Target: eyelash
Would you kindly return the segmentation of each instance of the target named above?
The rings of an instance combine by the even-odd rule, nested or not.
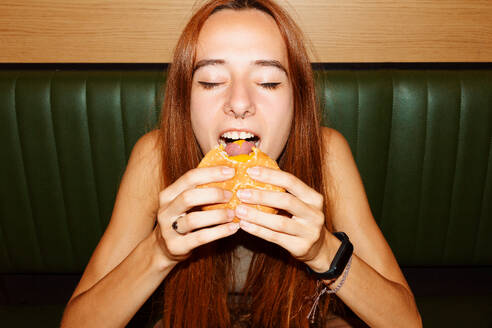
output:
[[[199,81],[200,85],[205,89],[212,89],[218,86],[219,85],[221,84],[219,83],[215,83],[209,82]]]
[[[199,84],[205,89],[212,89],[218,86],[223,83],[215,83],[211,82],[199,81]],[[277,88],[280,84],[280,82],[272,82],[270,83],[259,83],[258,85],[262,86],[263,88],[272,90]]]
[[[260,85],[265,88],[268,89],[276,89],[280,84],[280,82],[274,82],[270,83],[261,83]]]

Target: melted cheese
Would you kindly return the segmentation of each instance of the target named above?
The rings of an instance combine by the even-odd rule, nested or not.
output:
[[[240,139],[235,141],[232,143],[238,144],[241,148],[242,144],[246,141],[244,139]]]
[[[249,161],[252,157],[254,153],[252,150],[249,154],[243,154],[232,156],[228,156],[229,159],[239,162],[245,162]],[[241,147],[245,140],[241,139],[237,140],[232,143],[238,144]]]
[[[252,158],[253,152],[249,153],[251,154],[242,154],[234,156],[229,156],[229,159],[240,162],[246,162]]]
[[[252,151],[248,154],[242,154],[234,156],[228,156],[223,145],[217,145],[218,149],[222,151],[221,155],[225,158],[232,161],[241,162],[246,162],[253,158],[255,154],[255,151],[256,147],[252,146]],[[246,141],[242,139],[237,140],[233,142],[237,144],[240,146]]]

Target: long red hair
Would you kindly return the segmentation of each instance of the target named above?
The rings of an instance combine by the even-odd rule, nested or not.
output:
[[[325,202],[324,209],[327,230],[332,231],[330,215],[330,199],[324,182],[326,178],[322,163],[325,150],[322,142],[319,107],[316,100],[313,74],[300,29],[284,10],[272,1],[264,0],[213,0],[206,3],[195,13],[186,26],[176,46],[173,61],[169,68],[164,101],[160,119],[160,130],[162,189],[171,184],[187,171],[196,167],[203,156],[192,129],[190,113],[190,98],[198,35],[206,19],[218,10],[234,10],[257,9],[271,16],[276,22],[287,48],[289,78],[293,86],[294,114],[290,135],[278,162],[281,169],[294,175],[318,192],[324,195]],[[228,293],[234,283],[232,262],[233,250],[241,240],[255,250],[243,291],[249,298],[247,310],[251,327],[308,327],[310,322],[306,318],[312,304],[311,296],[315,293],[316,282],[307,272],[304,264],[296,260],[284,249],[276,245],[239,231],[236,235],[196,248],[188,259],[178,264],[163,282],[163,327],[232,327]],[[318,319],[323,320],[330,308],[332,298],[326,297],[321,304]]]

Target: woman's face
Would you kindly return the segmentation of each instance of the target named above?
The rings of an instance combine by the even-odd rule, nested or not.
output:
[[[218,144],[222,135],[228,131],[241,131],[250,132],[260,138],[258,147],[272,158],[277,160],[287,141],[293,119],[293,99],[292,86],[288,77],[288,63],[286,47],[275,22],[272,17],[258,10],[253,9],[237,11],[226,9],[217,12],[208,18],[199,35],[196,60],[191,93],[191,120],[195,135],[204,154]]]

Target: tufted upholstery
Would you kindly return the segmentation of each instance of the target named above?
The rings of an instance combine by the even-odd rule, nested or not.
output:
[[[441,280],[439,271],[424,271],[428,268],[463,268],[468,270],[467,280],[487,281],[492,267],[492,140],[492,70],[421,70],[375,69],[361,70],[317,69],[316,79],[323,110],[323,123],[340,131],[348,140],[360,171],[373,213],[401,265],[413,272],[426,272],[437,281]],[[132,147],[140,136],[155,126],[165,78],[161,68],[143,68],[119,69],[0,69],[0,135],[3,147],[0,164],[0,274],[2,278],[0,301],[11,312],[14,289],[8,285],[20,275],[38,278],[43,274],[69,275],[81,273],[109,220],[119,182]],[[422,298],[416,293],[425,323],[442,322],[446,312],[443,308],[468,311],[477,325],[485,327],[492,323],[492,316],[483,314],[492,309],[485,300],[492,294],[490,281],[477,297],[469,295],[475,305],[467,310],[447,296],[440,298],[449,288],[426,287]],[[464,278],[455,271],[456,280],[449,280],[451,286]]]
[[[348,140],[364,181],[373,214],[395,253],[401,265],[492,265],[492,198],[492,71],[401,71],[328,71],[320,72],[325,116]]]
[[[122,72],[102,71],[3,71],[0,76],[0,135],[4,143],[4,155],[9,160],[1,161],[0,172],[3,181],[8,182],[2,185],[2,237],[0,241],[0,272],[9,273],[27,272],[32,273],[56,272],[61,273],[78,273],[83,270],[110,217],[119,181],[123,173],[126,161],[135,142],[156,119],[155,101],[158,90],[157,85],[162,73],[145,71]]]

